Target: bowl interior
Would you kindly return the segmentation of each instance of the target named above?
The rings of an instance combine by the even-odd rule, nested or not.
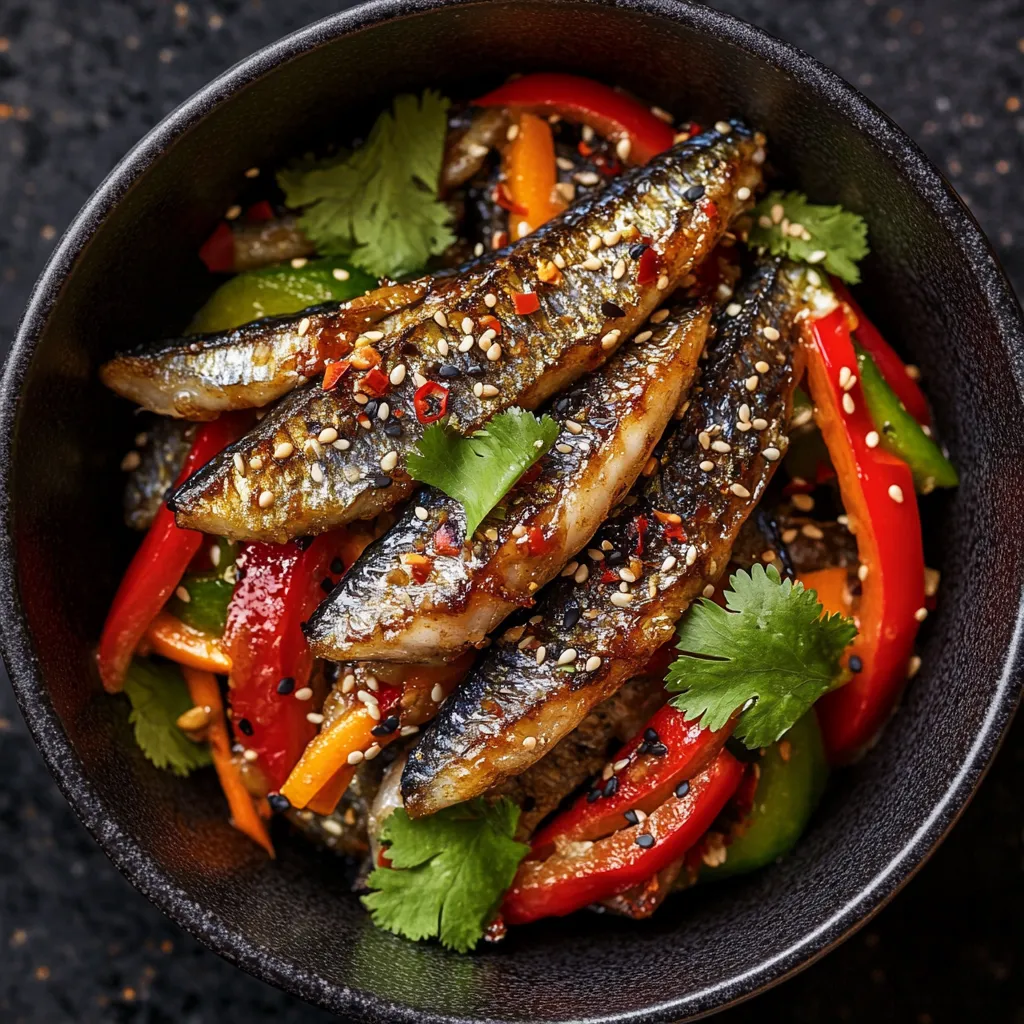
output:
[[[486,3],[378,4],[314,27],[267,57],[254,59],[160,128],[108,182],[59,251],[23,329],[4,387],[6,525],[4,634],[9,667],[37,738],[79,813],[134,882],[182,923],[241,965],[324,1006],[374,1020],[451,1018],[501,1020],[675,1019],[706,1011],[779,977],[823,949],[895,889],[953,820],[981,774],[1013,707],[1012,657],[1024,553],[1016,503],[1024,467],[1020,384],[1013,368],[1021,338],[1018,311],[969,217],[890,125],[809,60],[724,16],[685,4],[503,1]],[[351,894],[339,862],[282,833],[273,865],[230,828],[213,778],[179,780],[150,768],[131,741],[125,700],[103,697],[91,656],[107,605],[135,540],[119,524],[120,456],[131,442],[132,412],[97,383],[96,366],[116,348],[181,330],[209,285],[196,249],[235,196],[246,167],[276,165],[324,140],[357,134],[393,93],[431,85],[466,96],[514,70],[565,69],[604,78],[702,124],[737,114],[768,133],[771,163],[786,183],[865,214],[873,248],[862,293],[885,333],[919,365],[964,484],[947,500],[929,499],[931,563],[942,569],[944,598],[921,636],[924,667],[877,746],[860,765],[837,776],[805,839],[786,861],[748,878],[678,896],[652,921],[641,925],[583,915],[514,933],[503,945],[466,958],[406,943],[374,929]]]

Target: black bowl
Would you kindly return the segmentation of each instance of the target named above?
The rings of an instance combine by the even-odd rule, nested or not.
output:
[[[120,870],[167,914],[227,959],[323,1007],[372,1021],[595,1020],[665,1021],[698,1015],[749,995],[805,965],[866,920],[906,881],[956,820],[996,750],[1018,699],[1024,538],[1018,507],[1024,464],[1021,311],[973,219],[915,146],[856,92],[809,57],[735,19],[695,5],[665,0],[454,0],[383,0],[327,19],[257,54],[220,78],[156,127],[104,182],[64,236],[35,291],[4,374],[0,404],[0,624],[5,660],[31,730],[68,800]],[[129,737],[125,702],[102,695],[91,652],[131,542],[118,524],[119,458],[132,429],[128,409],[98,385],[95,368],[115,347],[180,329],[209,285],[194,253],[234,196],[245,168],[278,164],[324,139],[358,132],[394,91],[431,85],[466,94],[518,69],[568,69],[614,81],[702,123],[737,114],[769,133],[771,158],[790,184],[863,213],[870,223],[872,246],[863,293],[885,331],[920,365],[964,484],[952,498],[932,505],[932,561],[944,571],[943,600],[921,638],[924,667],[879,743],[857,767],[838,775],[803,842],[785,861],[750,877],[675,897],[652,922],[640,925],[584,915],[515,932],[503,946],[460,958],[432,945],[412,945],[375,930],[351,894],[338,862],[285,835],[274,865],[229,827],[214,779],[179,780],[150,768]]]

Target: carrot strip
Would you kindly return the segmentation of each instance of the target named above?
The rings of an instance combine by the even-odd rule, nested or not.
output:
[[[194,705],[206,708],[210,715],[208,734],[214,765],[231,813],[231,824],[265,849],[272,859],[276,855],[258,806],[244,785],[238,767],[232,759],[224,709],[218,682],[213,674],[185,665],[182,670]]]
[[[514,241],[520,239],[560,213],[564,207],[555,197],[557,178],[556,155],[551,129],[546,120],[531,113],[521,113],[518,123],[519,131],[506,152],[506,175],[508,187],[515,209],[509,214],[509,238]]]
[[[230,671],[231,662],[218,639],[193,628],[167,612],[159,612],[144,634],[144,640],[151,651],[190,668],[217,674],[225,674]]]
[[[306,805],[307,809],[319,815],[329,815],[333,813],[356,773],[356,766],[345,764],[343,768],[339,769]]]

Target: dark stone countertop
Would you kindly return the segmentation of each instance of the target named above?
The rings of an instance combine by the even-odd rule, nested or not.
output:
[[[57,236],[115,161],[164,114],[218,72],[262,45],[341,6],[337,0],[192,0],[4,0],[0,5],[0,338],[8,344],[31,287]],[[193,942],[125,882],[79,825],[59,794],[24,728],[8,686],[0,688],[0,857],[0,1020],[10,1024],[138,1022],[196,1024],[249,1021],[327,1021],[324,1015],[248,977]],[[1024,1022],[1024,868],[1020,795],[1024,788],[1024,721],[1019,718],[987,781],[947,842],[890,906],[849,942],[786,984],[721,1018],[731,1024],[757,1020],[889,1022]],[[911,0],[897,7],[869,0],[725,0],[720,5],[811,51],[864,91],[920,142],[958,189],[988,232],[1019,292],[1024,284],[1024,218],[1016,194],[1024,165],[1024,7],[1019,0]]]

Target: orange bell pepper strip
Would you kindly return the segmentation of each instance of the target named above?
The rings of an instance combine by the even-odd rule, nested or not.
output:
[[[868,745],[885,722],[905,682],[919,623],[925,613],[923,544],[920,519],[910,467],[877,443],[877,434],[859,381],[850,378],[858,363],[845,309],[841,305],[826,316],[807,322],[807,381],[815,409],[816,419],[836,471],[840,492],[857,542],[862,578],[860,602],[855,617],[858,634],[844,660],[853,675],[848,683],[823,697],[816,706],[828,756],[832,763],[850,762]]]
[[[847,569],[837,566],[801,573],[798,578],[805,588],[815,590],[819,601],[822,605],[824,613],[849,616],[851,608],[851,596],[848,585],[849,575]]]
[[[564,210],[564,204],[558,201],[556,192],[557,172],[553,134],[546,120],[531,113],[521,113],[518,122],[519,131],[508,147],[505,158],[505,173],[511,208],[509,212],[509,240],[518,241]]]
[[[215,769],[231,812],[231,824],[266,850],[272,859],[276,856],[264,821],[256,802],[244,785],[238,766],[232,758],[224,708],[217,680],[212,673],[185,666],[183,672],[193,704],[207,710],[210,719],[207,729]]]
[[[170,613],[161,610],[155,617],[145,633],[142,643],[152,652],[188,667],[217,674],[227,674],[231,667],[231,661],[218,639],[188,625]]]

